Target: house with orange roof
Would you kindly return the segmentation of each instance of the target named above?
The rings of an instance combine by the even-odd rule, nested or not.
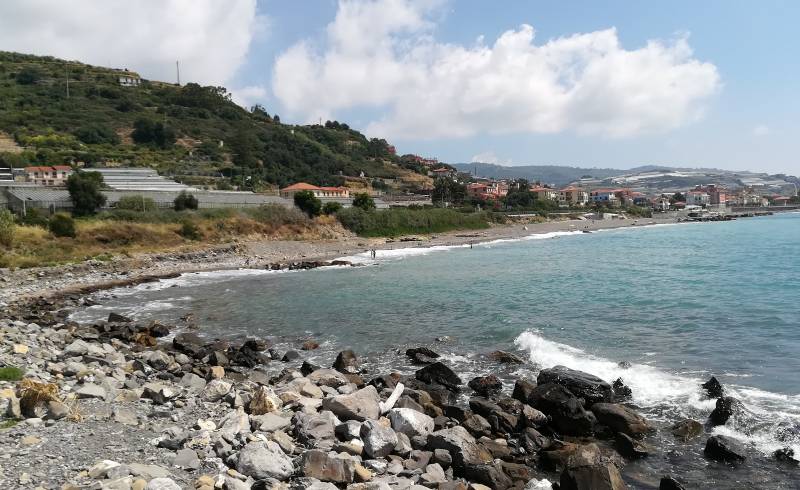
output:
[[[528,190],[535,195],[537,200],[548,201],[559,201],[559,192],[554,189],[548,187],[538,186],[533,186]]]
[[[72,167],[65,165],[56,165],[54,166],[33,166],[25,167],[24,171],[27,182],[31,182],[39,185],[48,186],[63,186],[68,178],[73,172]]]
[[[589,201],[589,195],[587,191],[579,187],[573,186],[569,186],[559,190],[559,206],[564,207],[581,207],[586,205]]]
[[[310,191],[316,197],[322,199],[350,199],[350,194],[349,189],[345,187],[325,187],[315,186],[304,182],[300,182],[281,189],[280,192],[280,196],[286,199],[293,199],[295,194],[302,191]]]

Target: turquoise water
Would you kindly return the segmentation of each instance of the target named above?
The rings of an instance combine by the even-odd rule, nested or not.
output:
[[[432,343],[468,375],[492,368],[480,356],[493,349],[518,350],[529,357],[535,368],[561,364],[591,372],[611,381],[621,376],[633,389],[636,403],[665,422],[680,416],[706,417],[715,401],[703,399],[696,384],[715,374],[752,411],[766,420],[759,428],[725,427],[715,430],[746,439],[765,454],[798,441],[775,438],[776,424],[800,425],[800,321],[797,308],[800,297],[800,213],[735,221],[628,228],[591,233],[562,233],[466,247],[380,251],[374,262],[365,254],[350,258],[369,266],[284,273],[257,271],[198,274],[101,295],[101,305],[77,313],[80,321],[104,317],[109,310],[172,321],[191,311],[196,315],[201,331],[210,336],[259,335],[291,340],[305,333],[326,343],[329,353],[348,346],[369,357],[376,369],[403,361],[394,351],[405,346]],[[453,343],[435,343],[435,337],[452,336]],[[619,368],[618,361],[631,361],[631,369]]]

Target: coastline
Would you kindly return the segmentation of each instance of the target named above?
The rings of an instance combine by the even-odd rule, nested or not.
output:
[[[201,251],[141,254],[130,257],[116,257],[108,261],[88,260],[81,263],[5,271],[0,279],[0,305],[16,303],[38,297],[47,298],[73,294],[86,294],[100,290],[122,287],[174,277],[186,273],[221,270],[274,268],[301,262],[309,263],[334,260],[373,250],[390,250],[423,247],[468,245],[501,240],[521,239],[527,236],[557,232],[592,231],[658,224],[674,224],[674,219],[641,218],[613,220],[567,220],[499,225],[483,230],[462,230],[426,236],[401,237],[397,239],[348,237],[331,240],[268,240],[246,241],[210,247]]]

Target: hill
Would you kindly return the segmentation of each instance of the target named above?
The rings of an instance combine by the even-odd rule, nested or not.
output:
[[[141,79],[135,72],[94,66],[72,61],[0,51],[0,142],[0,163],[17,167],[32,164],[82,163],[86,166],[147,166],[190,184],[226,188],[232,184],[256,190],[301,181],[322,185],[340,185],[349,180],[355,185],[370,185],[374,178],[398,179],[399,187],[429,186],[429,179],[420,174],[421,169],[394,155],[392,147],[383,139],[371,139],[339,122],[305,126],[281,124],[279,116],[259,106],[247,110],[235,104],[224,87],[205,87],[190,83],[183,86]],[[358,179],[362,172],[368,179]]]
[[[507,166],[485,163],[458,163],[452,165],[462,172],[473,174],[479,177],[502,179],[515,179],[522,178],[532,181],[539,181],[543,183],[561,186],[586,177],[601,179],[623,174],[624,170],[605,168],[584,168],[564,166],[545,165]]]

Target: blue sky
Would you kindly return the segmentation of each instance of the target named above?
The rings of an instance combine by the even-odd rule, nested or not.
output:
[[[174,60],[181,59],[182,79],[227,86],[242,105],[260,103],[287,122],[303,123],[332,117],[396,144],[399,151],[438,157],[447,162],[488,161],[510,165],[553,164],[626,168],[647,164],[698,166],[800,174],[800,130],[796,26],[800,20],[800,1],[555,2],[511,0],[500,2],[440,0],[311,0],[300,2],[269,0],[174,0],[130,2],[111,0],[103,3],[34,0],[0,3],[0,49],[61,56],[106,65],[130,67],[153,79],[173,78]]]

